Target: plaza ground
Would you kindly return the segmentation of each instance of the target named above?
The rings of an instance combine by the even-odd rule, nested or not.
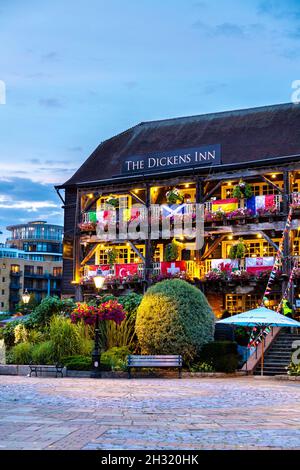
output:
[[[15,376],[0,376],[0,449],[209,449],[300,449],[300,382],[284,382],[246,377],[222,379],[201,378],[193,379],[102,379],[34,378]]]

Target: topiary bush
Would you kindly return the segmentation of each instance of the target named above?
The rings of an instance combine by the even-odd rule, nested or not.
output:
[[[145,295],[137,311],[136,326],[137,335],[141,348],[143,354],[181,354],[185,362],[192,362],[198,354],[204,344],[213,340],[214,328],[214,315],[204,295],[199,289],[180,279],[173,279],[160,282],[149,288]]]
[[[210,363],[216,372],[225,372],[229,373],[237,370],[239,361],[239,355],[237,349],[237,343],[230,341],[215,341],[208,344],[204,345],[200,353],[200,360]]]

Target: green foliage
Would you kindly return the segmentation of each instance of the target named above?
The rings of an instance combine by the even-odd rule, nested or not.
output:
[[[52,364],[56,362],[55,359],[54,347],[52,341],[46,341],[41,343],[40,343],[33,346],[31,351],[33,363],[38,364]]]
[[[20,323],[15,327],[14,331],[15,341],[14,339],[15,344],[23,342],[28,342],[28,332],[24,324],[25,323]]]
[[[160,282],[149,288],[145,295],[138,309],[136,321],[136,330],[138,338],[143,354],[181,354],[186,362],[191,362],[197,355],[204,344],[213,340],[214,328],[214,315],[203,293],[197,288],[182,280],[175,279]]]
[[[36,307],[30,315],[28,319],[25,320],[25,325],[29,328],[41,328],[49,324],[50,320],[52,316],[60,314],[64,314],[69,315],[75,307],[77,305],[70,299],[66,299],[62,300],[57,297],[52,297],[48,296]]]
[[[123,306],[127,314],[127,318],[132,317],[136,317],[137,310],[142,300],[143,296],[142,294],[138,294],[133,292],[128,294],[127,295],[121,296],[117,299]]]
[[[22,301],[17,304],[16,308],[16,312],[19,312],[25,315],[30,313],[37,307],[38,303],[34,296],[32,295],[31,294],[29,302],[26,304]]]
[[[249,198],[251,197],[253,193],[252,188],[250,184],[243,182],[245,181],[240,180],[239,184],[234,187],[233,190],[233,197],[236,198],[240,199],[245,198]]]
[[[296,364],[292,362],[291,362],[289,366],[288,367],[288,375],[296,376],[300,376],[300,364]]]
[[[30,343],[24,342],[16,345],[11,349],[10,353],[9,362],[13,364],[29,364],[32,359],[32,346]]]
[[[213,372],[215,371],[213,366],[211,363],[203,362],[199,362],[201,363],[196,363],[191,366],[190,369],[191,372]]]
[[[246,250],[244,242],[242,238],[240,238],[237,244],[232,245],[230,249],[229,256],[230,259],[240,259],[245,257],[245,252]]]
[[[178,257],[179,253],[178,244],[175,242],[177,241],[172,240],[172,242],[166,245],[165,249],[164,256],[165,261],[171,262],[175,261]]]
[[[125,346],[121,347],[114,347],[101,354],[101,363],[102,363],[107,366],[110,366],[112,370],[126,370],[127,368],[127,357],[130,353],[129,349]]]
[[[226,372],[228,373],[236,371],[237,367],[238,367],[239,357],[237,350],[237,343],[229,341],[214,341],[203,346],[199,356],[200,360],[212,364],[212,367],[218,372]]]
[[[92,369],[92,358],[84,355],[75,355],[77,356],[72,356],[64,358],[63,357],[62,363],[70,370],[78,370],[83,371],[87,370],[88,371]]]
[[[126,346],[130,347],[133,345],[135,338],[135,316],[127,318],[119,325],[112,321],[105,322],[106,324],[106,347],[109,349],[113,347],[121,347]]]
[[[58,315],[51,318],[49,329],[49,336],[52,343],[55,361],[60,362],[63,357],[79,354],[86,354],[91,351],[91,342],[85,335],[83,326],[81,323],[77,324],[71,323],[70,319]]]
[[[117,250],[114,248],[110,248],[106,251],[108,258],[108,263],[111,267],[115,264],[118,254]]]
[[[6,324],[6,325],[2,330],[2,336],[4,340],[5,347],[8,349],[12,348],[15,344],[15,328],[17,325],[22,323],[22,320],[18,319],[16,320],[11,322]]]

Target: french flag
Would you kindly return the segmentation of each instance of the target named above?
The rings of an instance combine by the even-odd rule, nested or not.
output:
[[[262,196],[252,196],[251,198],[247,199],[247,209],[251,210],[255,215],[259,209],[266,209],[264,210],[272,209],[275,205],[275,195],[266,195]]]

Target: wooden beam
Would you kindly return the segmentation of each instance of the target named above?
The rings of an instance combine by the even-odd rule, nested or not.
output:
[[[98,243],[94,245],[89,252],[81,262],[81,266],[85,265],[92,257],[95,253],[99,244]]]
[[[217,247],[224,239],[227,236],[224,234],[217,237],[217,238],[212,244],[208,250],[203,254],[200,260],[202,261],[208,258],[209,256]]]
[[[65,206],[65,201],[60,193],[60,190],[59,189],[55,187],[56,191],[64,206]]]
[[[273,182],[265,176],[263,175],[259,175],[262,179],[270,185],[276,190],[282,194],[283,194],[283,190]]]
[[[204,202],[206,202],[214,193],[221,185],[222,184],[222,180],[220,180],[211,190],[208,194],[204,196],[203,201]]]
[[[131,191],[129,191],[129,193],[133,199],[135,199],[137,202],[142,204],[145,205],[145,203],[141,198]]]
[[[132,241],[128,240],[128,242],[133,251],[140,257],[143,263],[145,263],[145,258],[135,246]]]
[[[257,232],[257,233],[261,234],[266,241],[267,241],[277,252],[279,248],[277,244],[274,242],[273,241],[264,231],[261,230]]]

